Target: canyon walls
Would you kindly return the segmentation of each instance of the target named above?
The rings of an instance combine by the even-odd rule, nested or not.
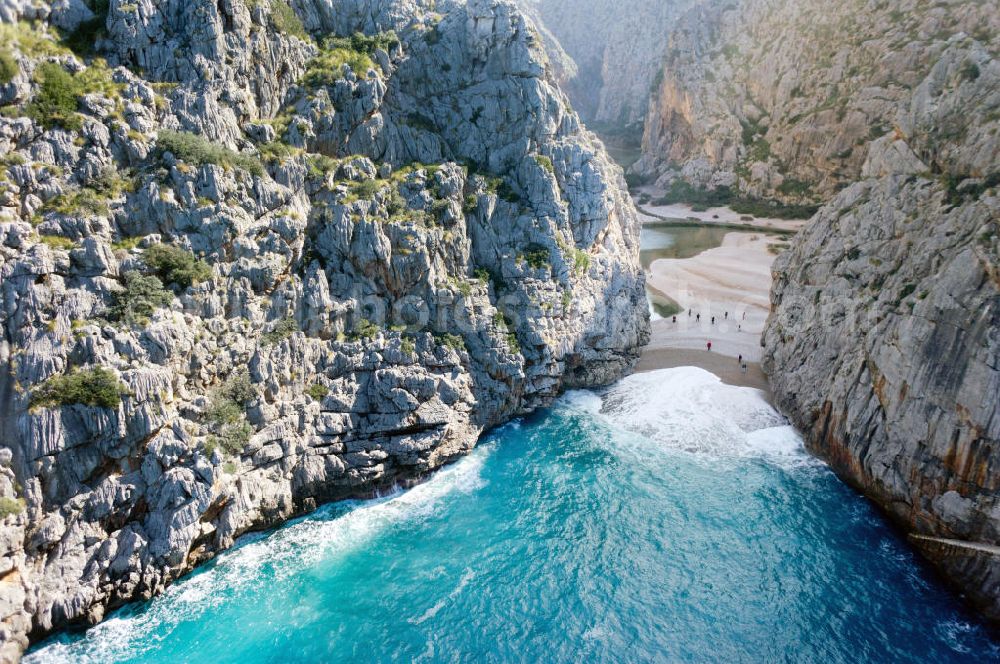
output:
[[[612,133],[627,130],[640,134],[668,35],[677,17],[693,4],[693,0],[630,0],[626,2],[611,0],[581,0],[573,3],[560,0],[519,0],[520,4],[553,36],[575,65],[574,70],[560,82],[585,120],[594,123]]]
[[[372,492],[415,479],[471,450],[484,430],[552,401],[565,388],[608,384],[630,369],[649,333],[636,219],[621,173],[557,88],[535,33],[511,4],[499,1],[223,0],[111,2],[107,10],[68,0],[47,5],[8,3],[0,10],[0,293],[0,638],[3,660],[15,659],[31,639],[64,627],[98,622],[112,607],[151,596],[249,531],[267,528],[329,501]]]
[[[809,448],[828,461],[839,475],[877,502],[910,536],[911,541],[985,615],[1000,621],[1000,193],[1000,67],[995,44],[961,33],[948,38],[923,78],[891,113],[888,132],[865,146],[866,158],[855,182],[836,194],[774,263],[773,311],[764,334],[765,364],[778,405],[805,434]],[[840,124],[828,129],[834,137]]]
[[[956,40],[981,44],[995,56],[1000,25],[996,2],[951,2],[860,0],[836,3],[780,0],[705,1],[688,11],[668,37],[660,84],[651,101],[643,142],[643,157],[635,170],[665,186],[677,178],[698,187],[728,186],[744,197],[778,200],[790,204],[820,204],[861,177],[871,143],[895,131],[899,106],[909,103],[916,89]]]
[[[777,403],[803,433],[810,449],[829,462],[839,475],[873,499],[908,533],[915,546],[986,615],[1000,620],[1000,262],[997,251],[1000,216],[1000,7],[997,2],[853,0],[841,3],[747,0],[732,2],[709,0],[689,9],[669,36],[661,76],[646,120],[642,157],[633,170],[679,198],[701,190],[819,210],[774,265],[773,310],[763,337],[765,365]]]

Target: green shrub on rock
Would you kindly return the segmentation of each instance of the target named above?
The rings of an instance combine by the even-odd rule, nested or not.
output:
[[[131,192],[135,190],[135,179],[123,177],[117,169],[113,167],[109,167],[101,170],[97,175],[90,178],[85,182],[87,188],[106,198],[114,198],[119,196],[126,192]]]
[[[0,497],[0,520],[5,519],[10,516],[21,514],[25,509],[24,499],[7,497]]]
[[[352,185],[350,189],[352,196],[359,200],[372,200],[381,190],[384,184],[381,180],[363,180]]]
[[[94,14],[92,18],[83,22],[70,34],[64,40],[65,44],[79,56],[84,57],[91,55],[94,50],[94,45],[97,40],[106,36],[106,24],[109,11],[109,0],[93,0],[93,2],[87,3]]]
[[[68,130],[78,130],[82,128],[82,118],[77,114],[78,98],[82,92],[79,82],[59,64],[51,62],[44,62],[35,70],[34,79],[39,86],[39,90],[32,101],[25,109],[26,115],[45,128],[50,129],[59,126]]]
[[[73,249],[76,245],[73,240],[61,236],[51,235],[44,235],[40,237],[40,241],[55,250],[63,250],[67,251]]]
[[[161,280],[154,276],[147,276],[135,271],[128,271],[123,274],[123,288],[113,294],[114,300],[109,312],[111,320],[128,324],[140,324],[147,320],[156,309],[170,305],[173,300],[173,294],[164,289]]]
[[[791,196],[806,196],[812,193],[812,186],[807,182],[793,178],[786,178],[777,188],[777,192]]]
[[[3,46],[0,50],[0,84],[8,84],[17,76],[20,71],[19,65],[13,56],[9,48]]]
[[[248,372],[244,369],[231,376],[212,396],[209,406],[205,412],[205,418],[215,431],[206,442],[205,451],[210,456],[219,448],[225,456],[240,454],[255,430],[245,419],[245,409],[250,402],[257,397],[257,391],[250,380]]]
[[[363,317],[356,325],[354,330],[351,335],[351,341],[357,341],[363,339],[371,339],[376,337],[381,329],[374,323]]]
[[[223,427],[219,434],[209,435],[205,447],[206,452],[210,457],[216,449],[220,449],[225,456],[234,456],[242,453],[254,431],[253,427],[245,421],[240,421]]]
[[[272,330],[263,334],[261,340],[264,345],[273,345],[289,337],[300,329],[294,318],[288,317],[277,323]]]
[[[466,350],[466,346],[465,339],[461,336],[448,333],[441,333],[439,334],[435,334],[435,340],[441,345],[452,349],[461,352]]]
[[[110,200],[120,197],[123,193],[134,190],[134,181],[121,177],[115,169],[106,169],[96,176],[88,180],[83,187],[64,192],[45,202],[42,208],[42,212],[53,212],[68,216],[107,216],[110,211]]]
[[[281,0],[275,0],[272,5],[271,21],[277,31],[283,34],[296,37],[304,41],[308,41],[310,37],[303,24],[291,6]]]
[[[263,166],[256,157],[239,153],[216,144],[201,136],[188,132],[179,132],[167,130],[162,130],[158,132],[157,145],[161,152],[170,152],[179,160],[198,166],[210,164],[226,168],[234,167],[242,169],[261,178],[265,173]]]
[[[542,269],[546,267],[550,264],[550,256],[549,249],[541,245],[532,243],[522,257],[529,266],[535,269]]]
[[[969,81],[975,81],[980,77],[981,73],[979,66],[975,63],[970,61],[963,64],[960,71],[963,78]]]
[[[536,155],[535,158],[536,162],[545,170],[551,174],[555,173],[553,161],[550,157],[543,155]]]
[[[79,370],[70,373],[52,377],[35,390],[31,398],[31,406],[47,408],[78,404],[104,408],[116,408],[127,391],[112,371],[101,367],[96,367],[86,370]]]
[[[356,76],[363,78],[370,69],[374,69],[375,65],[371,57],[378,49],[389,50],[399,43],[398,37],[392,31],[371,36],[357,33],[350,37],[329,37],[323,41],[319,54],[308,63],[306,72],[300,82],[305,87],[314,89],[320,87],[331,86],[337,81],[343,78],[343,67],[345,63]]]
[[[316,401],[321,401],[329,392],[329,388],[321,383],[314,383],[307,389],[306,394]]]
[[[226,399],[244,407],[252,401],[257,398],[258,394],[256,387],[251,382],[247,369],[238,370],[238,371],[228,378],[217,394],[217,398]]]
[[[174,284],[183,289],[208,279],[212,274],[211,268],[203,261],[198,259],[189,251],[175,246],[163,244],[156,244],[146,249],[143,253],[143,260],[160,278],[165,284]]]
[[[210,424],[223,428],[227,425],[236,424],[243,420],[246,406],[257,397],[257,391],[250,380],[248,373],[245,369],[234,374],[219,388],[212,395],[209,406],[205,412],[205,417]]]
[[[77,113],[80,98],[86,94],[95,93],[110,97],[118,97],[123,86],[113,81],[111,71],[104,60],[95,60],[89,67],[74,75],[67,72],[61,64],[53,62],[44,62],[37,67],[33,75],[33,80],[40,87],[34,98],[25,108],[25,114],[47,130],[58,126],[71,131],[79,131],[83,127],[82,116]]]
[[[90,188],[85,187],[77,190],[70,191],[59,195],[48,201],[42,207],[43,212],[53,212],[68,216],[107,216],[109,212],[109,206],[106,197]]]

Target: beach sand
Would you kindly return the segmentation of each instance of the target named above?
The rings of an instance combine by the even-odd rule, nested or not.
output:
[[[688,259],[663,259],[654,261],[647,276],[649,287],[678,303],[682,310],[675,319],[654,317],[650,343],[644,350],[638,371],[679,366],[697,366],[716,373],[727,383],[767,389],[766,378],[759,368],[761,353],[760,339],[770,308],[771,266],[776,256],[767,246],[784,242],[782,238],[760,232],[752,233],[735,231],[726,235],[721,246]],[[736,360],[740,355],[749,363],[748,372],[743,375]],[[709,341],[713,343],[711,353],[706,349]]]
[[[641,223],[660,223],[673,220],[696,220],[703,223],[712,224],[740,225],[763,230],[780,230],[798,232],[808,221],[771,218],[760,218],[738,213],[727,207],[713,207],[703,211],[694,211],[690,205],[683,204],[655,205],[651,203],[642,204],[636,203]],[[664,191],[649,187],[642,187],[638,193],[647,194],[654,200],[662,196]]]
[[[634,371],[639,373],[669,368],[693,366],[709,371],[720,378],[725,384],[749,387],[761,390],[769,402],[771,395],[768,380],[758,363],[747,363],[747,374],[742,372],[736,359],[720,354],[701,351],[667,348],[651,348],[647,347]]]

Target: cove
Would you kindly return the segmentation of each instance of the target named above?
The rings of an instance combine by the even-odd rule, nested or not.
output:
[[[642,224],[640,239],[640,261],[644,269],[648,269],[654,260],[673,258],[680,259],[693,257],[703,252],[720,246],[726,234],[734,232],[733,228],[723,226],[713,227],[706,225],[655,223]]]
[[[819,661],[970,662],[1000,658],[1000,645],[938,582],[872,507],[802,449],[799,437],[755,390],[726,386],[708,372],[682,367],[632,376],[601,394],[580,391],[563,397],[553,408],[497,430],[483,440],[475,452],[416,487],[372,501],[334,504],[273,532],[253,535],[148,603],[127,606],[85,633],[59,636],[37,646],[26,662],[71,662],[548,661]]]

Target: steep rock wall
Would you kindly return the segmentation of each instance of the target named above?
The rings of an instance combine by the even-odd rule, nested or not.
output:
[[[555,38],[576,67],[561,82],[577,109],[585,119],[616,130],[641,127],[647,113],[650,96],[663,54],[667,36],[678,16],[693,4],[694,0],[631,0],[627,3],[610,0],[580,0],[572,3],[560,0],[518,0]]]
[[[249,531],[270,527],[331,500],[364,495],[420,476],[471,450],[482,431],[551,401],[563,388],[609,383],[631,367],[649,333],[635,217],[619,170],[556,89],[535,36],[512,5],[502,1],[294,0],[294,15],[274,1],[112,1],[106,19],[76,0],[49,5],[5,4],[1,24],[16,72],[0,86],[0,216],[0,439],[0,638],[3,660],[15,659],[28,642],[60,628],[99,621],[111,607],[151,596]],[[70,53],[52,26],[72,32],[81,25],[97,32],[99,61]]]
[[[765,364],[779,406],[805,434],[810,449],[829,461],[835,472],[880,504],[911,537],[911,541],[987,616],[1000,620],[1000,190],[1000,63],[986,45],[955,36],[894,118],[894,131],[872,143],[860,181],[846,188],[818,213],[774,265],[773,311],[764,334]]]
[[[914,91],[956,39],[979,43],[995,58],[1000,40],[1000,6],[995,2],[954,2],[859,0],[838,3],[782,0],[705,0],[685,14],[668,38],[661,83],[652,98],[643,141],[643,156],[634,170],[665,185],[677,178],[702,187],[728,186],[745,196],[800,204],[821,203],[860,178],[871,142],[894,131],[896,108],[912,99]]]

